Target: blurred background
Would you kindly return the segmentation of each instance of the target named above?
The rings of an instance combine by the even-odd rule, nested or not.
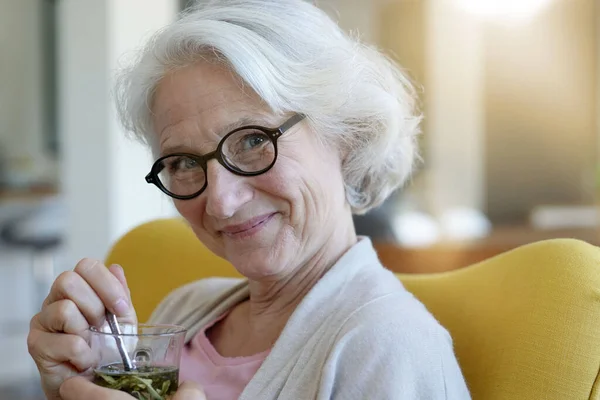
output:
[[[372,236],[385,266],[399,272],[426,273],[460,268],[527,243],[559,237],[573,237],[596,244],[600,243],[600,101],[600,0],[318,0],[317,5],[327,11],[343,28],[385,51],[403,66],[417,87],[425,117],[421,139],[423,160],[409,183],[380,208],[355,220],[359,233]],[[153,161],[144,147],[126,138],[117,122],[111,99],[113,73],[152,32],[173,20],[188,0],[0,0],[0,257],[0,354],[5,362],[0,363],[0,399],[41,399],[33,367],[26,350],[28,320],[36,313],[54,278],[83,257],[103,258],[113,242],[132,227],[149,220],[176,215],[170,201],[142,180]]]

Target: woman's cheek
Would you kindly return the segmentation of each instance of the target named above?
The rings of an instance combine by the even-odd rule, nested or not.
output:
[[[199,201],[197,201],[201,199],[194,199],[190,200],[174,200],[175,207],[181,216],[187,220],[191,225],[197,225],[201,221],[203,214],[201,211],[201,205]]]

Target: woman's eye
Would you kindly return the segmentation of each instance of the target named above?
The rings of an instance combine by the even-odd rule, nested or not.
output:
[[[184,158],[186,159],[182,160],[182,168],[191,169],[191,168],[195,168],[198,164],[196,160],[189,158]]]
[[[256,156],[265,150],[272,143],[270,137],[264,132],[257,130],[246,129],[241,131],[236,132],[232,135],[227,137],[222,147],[223,154],[230,159],[235,159],[242,157]]]
[[[242,146],[242,150],[246,151],[261,146],[267,139],[264,134],[250,134],[245,136],[242,140],[241,144]]]
[[[169,169],[173,172],[192,169],[197,168],[198,164],[197,161],[191,158],[187,157],[181,157],[171,161],[169,164]]]

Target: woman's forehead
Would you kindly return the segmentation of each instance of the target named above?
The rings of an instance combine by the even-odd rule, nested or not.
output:
[[[250,99],[238,95],[236,90],[226,87],[211,93],[200,87],[194,92],[193,87],[183,88],[175,86],[161,85],[154,100],[153,111],[154,126],[159,134],[166,129],[191,122],[204,125],[205,129],[214,130],[219,125],[235,116],[250,113],[257,108]]]
[[[231,130],[245,124],[257,124],[269,122],[270,116],[265,107],[256,94],[242,90],[239,83],[229,71],[206,63],[187,67],[171,73],[162,80],[156,90],[152,107],[154,128],[161,142],[174,135],[188,134],[192,133],[215,137],[222,136]]]
[[[192,150],[201,150],[208,151],[212,150],[225,135],[234,130],[245,126],[256,125],[271,127],[270,116],[255,114],[250,115],[244,114],[240,114],[235,118],[221,124],[218,129],[204,129],[199,125],[181,123],[165,129],[159,137],[161,153],[166,154],[182,152],[188,152]]]

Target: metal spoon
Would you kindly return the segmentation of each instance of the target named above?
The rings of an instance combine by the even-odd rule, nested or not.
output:
[[[117,347],[122,359],[125,371],[130,371],[134,369],[133,364],[126,350],[125,345],[123,341],[122,335],[116,316],[112,313],[106,309],[106,318],[112,333],[117,345]]]

